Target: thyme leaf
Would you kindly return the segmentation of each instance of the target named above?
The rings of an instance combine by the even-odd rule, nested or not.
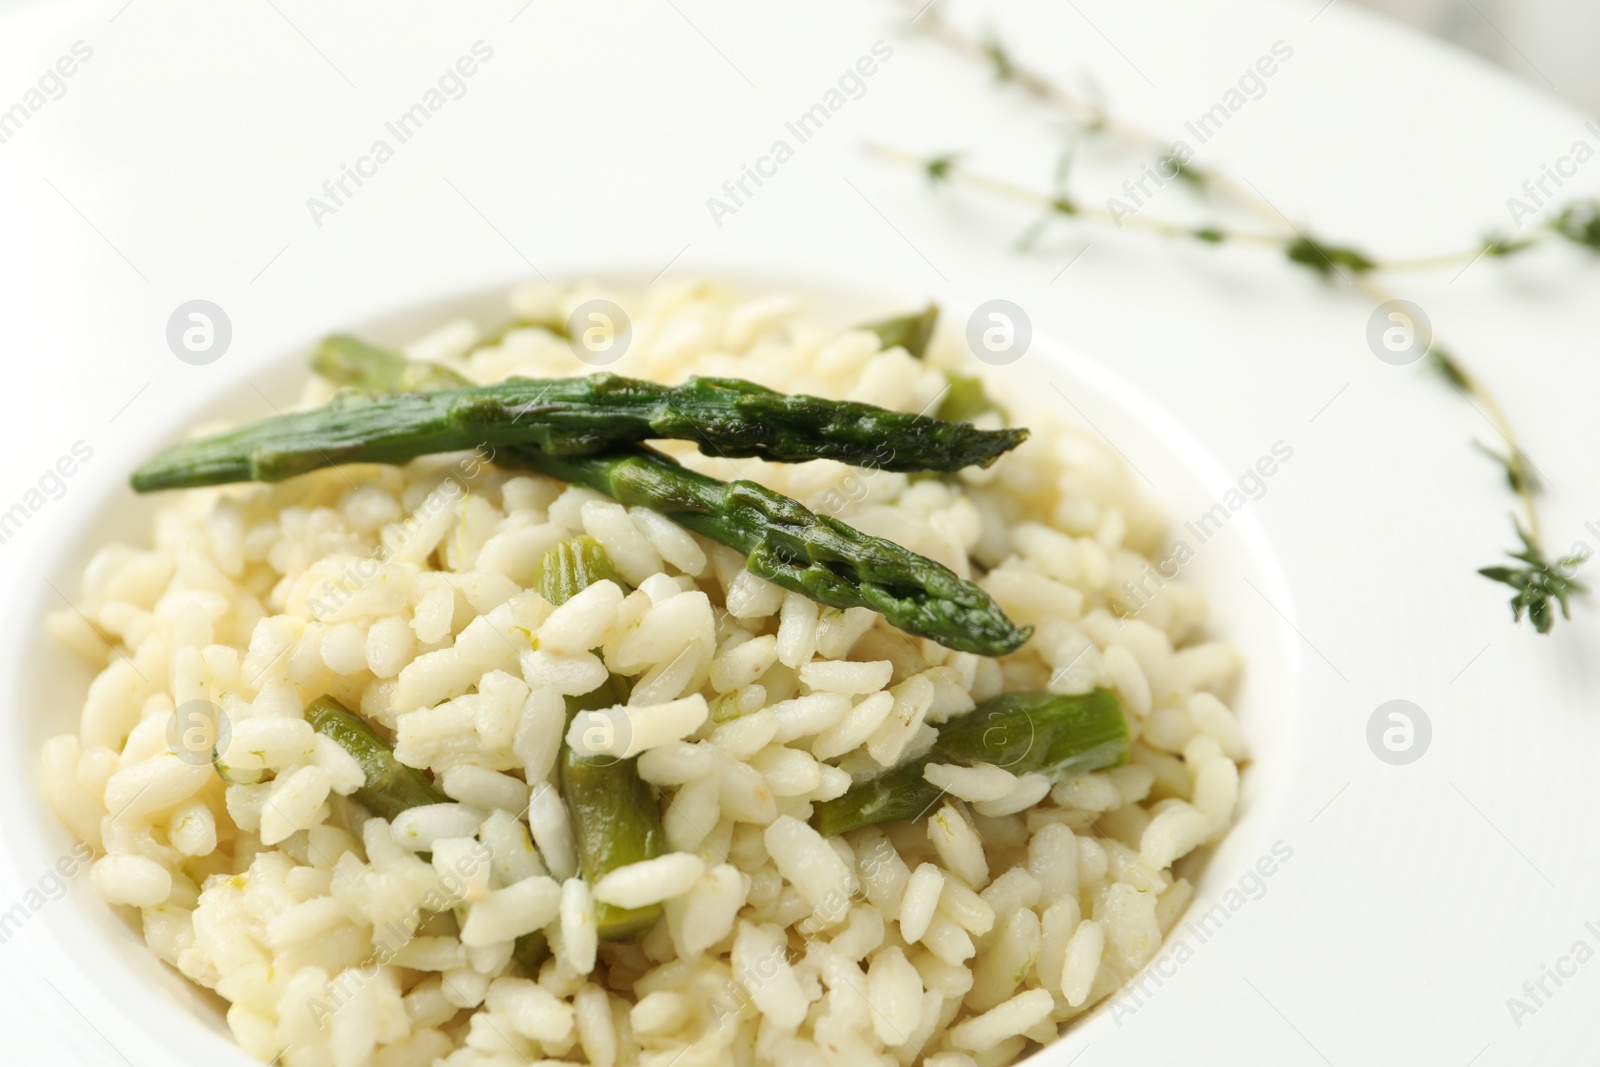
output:
[[[954,152],[942,155],[930,157],[923,164],[924,171],[931,186],[937,186],[949,179],[951,169],[956,163],[959,157]]]
[[[1519,449],[1509,448],[1505,455],[1479,442],[1474,442],[1475,447],[1503,467],[1508,485],[1516,494],[1540,492],[1542,486],[1526,460],[1526,456]]]
[[[998,82],[1009,82],[1016,77],[1016,67],[998,36],[992,34],[982,46],[983,53],[989,60]]]
[[[1329,277],[1341,267],[1358,274],[1366,274],[1376,269],[1378,264],[1359,251],[1352,248],[1324,244],[1308,236],[1302,235],[1286,246],[1285,253],[1289,260],[1306,267],[1325,277]]]
[[[1520,239],[1494,234],[1490,234],[1483,239],[1483,253],[1489,257],[1503,258],[1539,244],[1539,237],[1529,237]]]
[[[1455,359],[1443,349],[1436,345],[1429,350],[1426,356],[1429,366],[1448,382],[1464,392],[1470,392],[1471,384],[1465,371]]]
[[[1200,168],[1179,160],[1174,153],[1164,157],[1157,162],[1161,164],[1168,164],[1174,171],[1177,178],[1197,189],[1205,189],[1211,179],[1210,173]]]
[[[1550,225],[1555,232],[1573,242],[1584,245],[1595,250],[1600,250],[1600,204],[1593,200],[1577,201],[1567,206],[1551,220]]]

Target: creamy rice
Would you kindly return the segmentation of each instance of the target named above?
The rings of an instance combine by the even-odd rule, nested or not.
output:
[[[751,478],[974,577],[1034,639],[1014,654],[991,660],[906,636],[866,609],[830,610],[748,574],[739,555],[643,510],[465,454],[321,471],[275,485],[183,491],[163,498],[150,545],[108,544],[87,567],[75,610],[50,616],[51,632],[97,666],[78,732],[46,742],[40,780],[60,818],[96,852],[90,881],[106,902],[137,910],[148,945],[166,963],[229,1001],[228,1024],[247,1053],[293,1067],[521,1063],[1001,1065],[1051,1040],[1151,959],[1192,895],[1171,864],[1224,835],[1233,819],[1246,743],[1227,701],[1241,662],[1230,646],[1207,638],[1204,599],[1178,580],[1133,592],[1163,545],[1163,522],[1107,447],[1023,404],[1010,414],[1034,436],[992,468],[934,480],[819,461],[796,465],[714,459],[673,443],[666,450],[718,478]],[[925,360],[811,323],[787,296],[744,301],[708,284],[662,284],[643,295],[535,286],[512,295],[515,313],[548,322],[595,295],[618,300],[634,320],[631,349],[613,371],[670,382],[705,373],[916,412],[936,407],[954,361],[936,347]],[[814,804],[927,749],[935,726],[1006,690],[1082,691],[1114,688],[1137,737],[1128,765],[1057,782],[987,766],[928,765],[924,776],[946,794],[930,817],[824,838],[806,823]],[[561,739],[629,758],[660,792],[670,853],[584,883],[553,770]],[[327,692],[381,727],[404,762],[428,771],[450,801],[375,819],[349,797],[363,782],[355,760],[304,721],[306,704]],[[476,324],[453,321],[407,349],[479,380],[590,373],[559,337],[532,327],[480,348]],[[544,551],[583,532],[599,540],[632,590],[602,582],[555,609],[528,588]],[[598,940],[595,906],[661,903],[664,917],[637,943]],[[629,708],[566,721],[562,695],[587,693],[612,672],[632,679]],[[543,929],[553,954],[531,975],[511,959],[515,937]],[[208,757],[217,721],[228,785]],[[302,403],[324,403],[333,387],[313,380]]]

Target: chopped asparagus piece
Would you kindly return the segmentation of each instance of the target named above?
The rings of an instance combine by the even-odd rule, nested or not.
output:
[[[937,740],[929,754],[850,788],[844,795],[817,805],[811,822],[820,833],[837,836],[873,823],[918,817],[927,813],[943,794],[922,776],[928,763],[993,764],[1019,775],[1036,771],[1056,779],[1125,763],[1132,742],[1129,727],[1116,696],[1104,688],[1080,695],[1059,695],[1047,692],[1017,692],[996,697],[939,727]]]
[[[593,537],[584,535],[559,543],[547,552],[536,567],[533,586],[545,600],[554,605],[560,605],[590,585],[602,580],[610,580],[621,585],[622,581],[604,548]]]
[[[512,957],[521,967],[527,978],[537,978],[540,966],[551,955],[548,940],[544,930],[536,930],[515,939]]]
[[[535,328],[542,328],[554,336],[564,339],[568,338],[568,328],[566,322],[556,319],[538,319],[517,317],[511,320],[478,341],[474,346],[475,350],[502,344],[508,335],[514,331]]]
[[[980,377],[963,375],[946,371],[949,388],[936,413],[939,418],[951,421],[970,422],[981,414],[997,410],[996,406],[986,393]]]
[[[660,799],[655,789],[638,776],[636,760],[578,756],[563,740],[558,765],[560,788],[572,819],[580,867],[585,879],[592,886],[617,867],[655,858],[669,851],[660,813]],[[660,904],[628,910],[596,901],[595,908],[597,931],[603,940],[630,940],[646,934],[661,915]],[[626,680],[614,675],[595,692],[567,700],[568,721],[578,713],[610,707],[627,701]]]
[[[374,346],[348,335],[331,335],[322,342],[312,359],[312,368],[330,381],[345,384],[361,383],[361,387],[374,392],[419,392],[472,386],[472,381],[440,364],[408,359],[400,353]]]
[[[426,773],[399,762],[389,744],[382,740],[365,720],[328,695],[323,695],[312,702],[306,710],[306,718],[316,731],[330,737],[356,759],[365,774],[365,784],[354,793],[354,798],[375,815],[390,820],[400,813],[412,807],[449,802],[449,798],[436,789]]]
[[[367,389],[375,391],[397,391],[402,377],[412,362],[399,353],[369,344],[349,335],[329,335],[312,355],[311,366],[316,373],[336,383],[348,383],[359,378]]]
[[[872,331],[878,335],[882,349],[886,350],[896,346],[904,348],[911,356],[919,359],[924,356],[935,330],[939,312],[938,305],[932,304],[919,313],[885,319],[865,324],[859,328]]]
[[[572,819],[580,867],[590,886],[618,867],[663,855],[668,850],[656,790],[638,776],[635,760],[578,756],[563,739],[558,762],[559,787]],[[601,545],[587,536],[557,545],[546,553],[539,566],[541,595],[557,606],[602,577],[618,581],[613,565]],[[596,902],[596,924],[602,939],[625,940],[644,935],[660,917],[661,906],[627,909]],[[579,713],[626,704],[629,686],[624,678],[614,675],[591,693],[566,698],[568,723]]]

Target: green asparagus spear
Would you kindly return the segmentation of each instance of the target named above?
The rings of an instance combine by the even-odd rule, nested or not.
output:
[[[646,447],[634,447],[592,457],[556,457],[527,446],[499,450],[496,462],[530,469],[607,494],[623,503],[657,510],[681,525],[746,554],[746,569],[784,588],[835,608],[863,606],[877,610],[895,627],[958,650],[993,656],[1014,651],[1031,636],[1031,627],[1017,628],[982,588],[960,578],[944,566],[888,540],[865,534],[831,517],[817,515],[792,499],[750,481],[723,482],[697,473]]]
[[[570,379],[509,379],[496,385],[338,399],[322,408],[280,416],[168,448],[133,474],[133,486],[139,492],[246,481],[275,481],[342,462],[402,463],[422,455],[484,446],[533,445],[552,455],[592,455],[622,444],[656,438],[694,440],[705,454],[798,462],[821,458],[894,471],[958,470],[971,465],[987,466],[1028,437],[1025,429],[986,431],[921,415],[895,412],[865,404],[782,394],[740,379],[694,378],[678,386],[602,374]],[[378,362],[369,351],[340,347],[343,364],[321,361],[347,378],[356,375],[380,384],[414,378],[417,389],[440,381],[442,368],[414,373],[385,365],[354,368],[349,363]]]
[[[919,359],[923,357],[935,331],[939,312],[938,305],[931,304],[920,313],[886,319],[864,324],[860,328],[877,333],[883,350],[898,346],[903,348],[912,356]]]
[[[653,787],[639,778],[635,760],[579,756],[563,740],[557,765],[561,794],[571,815],[580,866],[586,881],[592,886],[616,867],[661,856],[667,850],[659,799]],[[539,564],[535,583],[546,599],[557,606],[599,579],[619,580],[604,547],[587,535],[558,545],[547,552]],[[601,938],[624,941],[646,934],[660,916],[660,905],[628,909],[596,902],[596,925]],[[626,703],[629,686],[624,678],[614,675],[592,692],[566,699],[568,723],[580,712],[598,710]]]
[[[885,539],[869,536],[831,517],[818,516],[791,499],[750,481],[724,482],[696,473],[648,447],[621,447],[599,456],[559,457],[526,445],[502,447],[496,453],[497,461],[593,488],[625,503],[646,506],[663,513],[688,528],[745,553],[747,569],[782,587],[836,608],[865,606],[882,613],[893,626],[961,651],[996,656],[1016,650],[1033,631],[1015,626],[987,594],[940,564]],[[135,475],[135,488],[145,491],[170,485],[195,484],[196,468],[169,461],[171,451]],[[345,360],[340,366],[340,382],[364,389],[381,388],[391,371],[376,361]],[[205,483],[254,478],[249,464],[224,465],[204,471]]]
[[[379,737],[365,721],[329,695],[323,695],[312,702],[306,710],[306,718],[316,731],[330,737],[355,758],[365,774],[365,784],[354,793],[354,798],[375,815],[390,820],[408,808],[448,802],[449,798],[438,791],[424,772],[401,763],[395,756],[391,747]]]
[[[1032,628],[1017,629],[985,592],[935,562],[884,539],[874,538],[832,518],[815,515],[795,501],[749,481],[725,483],[694,472],[649,448],[619,450],[616,455],[579,459],[556,459],[535,448],[511,448],[496,453],[502,463],[534,470],[595,489],[622,501],[661,511],[681,524],[745,554],[749,570],[783,587],[834,607],[868,606],[880,612],[896,627],[963,651],[994,655],[1012,651],[1027,640]],[[358,388],[380,387],[360,365],[336,380]],[[931,326],[937,306],[921,314]]]
[[[856,786],[837,798],[817,805],[811,822],[824,835],[839,835],[874,823],[922,816],[940,799],[941,791],[922,776],[927,763],[994,764],[1019,775],[1037,771],[1056,779],[1120,764],[1126,761],[1131,742],[1128,724],[1116,697],[1109,690],[1097,689],[1082,695],[1059,695],[1046,692],[1017,692],[996,697],[940,727],[935,745],[927,755]]]

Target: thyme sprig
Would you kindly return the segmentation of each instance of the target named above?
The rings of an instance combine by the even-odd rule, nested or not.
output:
[[[1247,231],[1213,230],[1151,217],[1141,214],[1118,216],[1102,207],[1073,199],[1062,190],[1046,193],[991,176],[961,164],[959,152],[925,157],[884,145],[868,144],[865,151],[883,160],[918,170],[936,187],[953,184],[961,185],[1041,209],[1043,218],[1072,217],[1166,237],[1221,241],[1281,247],[1286,247],[1289,242],[1279,235]],[[1206,238],[1202,233],[1215,235]]]
[[[1523,546],[1521,551],[1507,551],[1507,555],[1523,564],[1519,567],[1499,565],[1482,568],[1478,574],[1511,587],[1514,595],[1509,599],[1514,621],[1520,621],[1525,610],[1538,633],[1547,634],[1555,621],[1551,601],[1558,603],[1563,617],[1570,620],[1569,596],[1586,592],[1587,588],[1570,576],[1587,558],[1580,554],[1569,555],[1552,562],[1546,559],[1536,540],[1518,524],[1516,529]]]
[[[1113,213],[1072,197],[1066,188],[1065,167],[1059,167],[1053,190],[1047,194],[963,167],[954,153],[926,158],[876,145],[868,151],[887,161],[920,169],[934,186],[958,184],[1040,208],[1040,216],[1024,233],[1019,245],[1030,245],[1047,224],[1064,219],[1117,226],[1156,236],[1215,245],[1227,243],[1277,248],[1290,262],[1330,281],[1336,278],[1380,305],[1396,299],[1378,275],[1468,266],[1480,258],[1506,258],[1558,237],[1600,252],[1600,200],[1570,204],[1539,230],[1518,238],[1489,233],[1471,248],[1449,253],[1409,258],[1379,258],[1361,249],[1324,240],[1287,217],[1255,189],[1221,171],[1178,159],[1178,150],[1169,141],[1109,113],[1105,107],[1066,90],[1042,73],[1021,63],[994,32],[981,41],[946,22],[940,13],[913,0],[902,1],[918,12],[917,28],[955,53],[991,69],[998,83],[1015,87],[1064,116],[1080,135],[1095,134],[1156,158],[1202,198],[1228,202],[1262,222],[1264,230],[1243,230],[1216,223],[1187,225],[1138,213]],[[1422,365],[1454,388],[1485,417],[1501,440],[1502,450],[1477,445],[1500,465],[1523,514],[1516,523],[1524,548],[1510,555],[1528,565],[1522,568],[1488,567],[1478,572],[1519,590],[1513,606],[1518,618],[1525,609],[1540,633],[1547,633],[1553,621],[1548,602],[1555,598],[1567,616],[1567,597],[1585,588],[1554,568],[1572,570],[1583,560],[1568,556],[1551,566],[1542,555],[1536,494],[1540,484],[1505,414],[1487,385],[1435,336]]]
[[[1143,211],[1136,214],[1116,213],[1070,196],[1062,179],[1047,193],[1001,179],[961,164],[962,153],[954,152],[925,156],[870,142],[864,149],[878,159],[921,171],[933,188],[955,183],[1042,209],[1041,222],[1064,215],[1166,237],[1189,238],[1209,244],[1233,243],[1279,249],[1290,261],[1326,278],[1345,272],[1360,275],[1434,270],[1471,261],[1484,255],[1503,256],[1511,254],[1511,246],[1499,238],[1488,238],[1472,248],[1453,253],[1413,258],[1378,259],[1355,247],[1336,244],[1309,235],[1301,229],[1279,232],[1229,228],[1213,221],[1197,226],[1151,216]],[[1515,247],[1528,248],[1534,241],[1524,240]]]

